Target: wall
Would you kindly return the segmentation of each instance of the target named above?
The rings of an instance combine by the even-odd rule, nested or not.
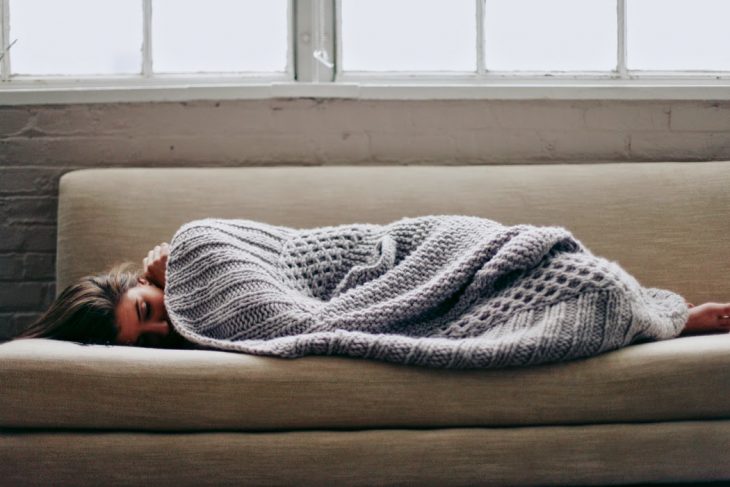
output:
[[[21,329],[51,303],[54,295],[55,240],[58,180],[64,172],[87,167],[220,166],[298,164],[465,164],[627,161],[730,160],[730,102],[664,101],[486,101],[373,101],[306,99],[261,100],[0,107],[0,338]]]

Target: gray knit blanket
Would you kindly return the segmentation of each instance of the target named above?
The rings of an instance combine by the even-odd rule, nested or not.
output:
[[[340,355],[439,368],[492,368],[540,364],[589,357],[641,341],[668,339],[679,335],[690,313],[683,297],[667,290],[643,287],[617,263],[594,255],[564,227],[522,225],[508,226],[480,217],[457,215],[430,215],[404,218],[385,225],[365,223],[298,229],[243,219],[202,218],[181,226],[170,242],[164,300],[171,323],[182,336],[200,347],[287,358],[309,355]]]

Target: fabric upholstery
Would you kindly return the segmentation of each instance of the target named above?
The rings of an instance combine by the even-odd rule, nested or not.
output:
[[[466,214],[485,217],[510,225],[522,223],[565,226],[596,254],[617,261],[645,286],[674,290],[692,302],[721,301],[730,296],[730,282],[726,277],[727,250],[730,239],[725,223],[730,219],[730,161],[705,162],[573,164],[478,166],[356,166],[302,167],[86,169],[65,174],[60,181],[58,225],[57,292],[81,275],[102,271],[116,261],[127,260],[140,263],[154,245],[169,240],[181,223],[205,217],[244,218],[300,228],[347,223],[386,223],[401,217],[428,214]]]
[[[271,433],[200,432],[195,434],[55,432],[0,433],[0,474],[4,485],[89,487],[103,485],[128,486],[256,486],[260,485],[335,486],[456,486],[605,485],[651,483],[654,487],[676,482],[716,481],[729,478],[730,421],[722,421],[503,428],[395,429],[352,431],[296,431]]]
[[[19,485],[361,485],[581,485],[730,480],[726,451],[730,450],[730,335],[708,335],[639,344],[590,359],[519,369],[479,370],[430,369],[342,357],[273,358],[215,351],[92,346],[37,339],[0,344],[0,484]],[[574,164],[484,166],[411,166],[86,169],[65,174],[60,181],[57,260],[57,293],[81,275],[101,272],[126,259],[140,264],[153,245],[169,240],[180,224],[205,217],[244,218],[299,228],[350,223],[385,223],[405,216],[459,214],[488,217],[504,224],[565,225],[596,254],[618,262],[643,285],[672,290],[694,303],[729,300],[730,284],[727,279],[730,203],[730,161],[709,162]]]
[[[0,345],[0,427],[69,428],[154,430],[267,430],[353,428],[502,426],[629,422],[730,418],[730,393],[730,367],[730,335],[708,335],[635,345],[591,359],[518,369],[450,371],[343,357],[309,357],[285,359],[206,350],[157,350],[117,346],[86,346],[52,340],[23,340]]]

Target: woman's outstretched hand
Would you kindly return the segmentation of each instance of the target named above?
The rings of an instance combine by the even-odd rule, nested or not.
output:
[[[685,335],[715,333],[726,333],[730,331],[730,303],[719,303],[709,302],[696,306],[691,303],[687,303],[690,309],[689,319],[680,335]]]
[[[143,259],[144,275],[148,280],[161,289],[165,289],[166,277],[166,268],[169,252],[169,243],[163,242],[162,244],[158,245],[152,250],[150,250],[147,256]]]

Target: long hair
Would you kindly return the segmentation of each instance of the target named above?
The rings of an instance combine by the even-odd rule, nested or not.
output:
[[[114,266],[107,272],[97,275],[84,276],[63,290],[45,313],[14,338],[51,338],[72,341],[84,344],[114,344],[118,331],[115,316],[115,309],[126,291],[138,284],[138,279],[143,273],[133,262],[124,262]]]

